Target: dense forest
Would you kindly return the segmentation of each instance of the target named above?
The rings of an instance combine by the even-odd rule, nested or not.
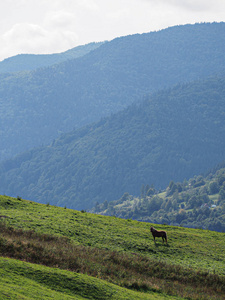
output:
[[[63,135],[48,146],[26,152],[0,165],[0,193],[13,196],[19,195],[26,199],[79,209],[89,209],[97,202],[111,201],[120,198],[125,192],[138,196],[141,184],[153,184],[157,189],[166,187],[172,179],[175,182],[200,174],[225,159],[225,141],[224,137],[225,127],[225,107],[224,103],[225,95],[225,77],[215,77],[204,81],[196,81],[156,93],[139,104],[134,104],[123,111],[82,128]]]
[[[207,229],[221,232],[225,232],[225,163],[223,163],[210,171],[206,176],[200,175],[187,180],[186,179],[182,182],[177,182],[171,181],[165,190],[157,191],[153,185],[142,185],[140,189],[140,197],[135,197],[126,192],[119,200],[109,202],[100,203],[96,203],[95,207],[90,210],[92,212],[105,215],[114,216],[121,218],[130,219],[160,224],[165,224],[195,228]]]
[[[148,94],[177,84],[205,78],[225,73],[224,63],[225,59],[225,23],[201,24],[178,26],[159,31],[122,37],[103,44],[79,58],[67,60],[59,64],[31,71],[12,73],[0,73],[0,125],[1,131],[0,160],[2,161],[26,150],[48,144],[52,140],[61,134],[94,122],[119,111],[134,103],[140,102]]]

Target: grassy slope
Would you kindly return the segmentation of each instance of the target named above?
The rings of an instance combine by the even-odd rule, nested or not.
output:
[[[37,203],[1,196],[0,199],[0,214],[10,217],[5,219],[7,223],[16,227],[26,229],[33,229],[38,232],[67,236],[77,244],[119,251],[125,251],[128,253],[136,253],[162,260],[165,259],[167,263],[178,264],[195,269],[202,269],[219,274],[225,275],[225,243],[224,234],[215,232],[168,226],[158,226],[157,228],[162,228],[168,232],[168,247],[164,246],[159,239],[155,246],[149,230],[150,224],[147,223],[102,216],[46,205],[42,205]]]
[[[0,257],[0,298],[5,299],[102,299],[160,299],[183,299],[178,297],[150,291],[143,293],[124,288],[118,286],[103,280],[85,275],[59,269],[33,264],[19,260]],[[0,220],[8,225],[13,225],[14,227],[26,229],[33,229],[37,232],[48,233],[60,236],[75,236],[72,240],[77,244],[91,244],[89,233],[85,239],[85,231],[90,224],[90,220],[97,221],[92,232],[95,239],[99,233],[96,229],[104,218],[98,216],[46,205],[43,205],[24,200],[20,200],[4,196],[0,196]],[[111,217],[112,225],[109,218],[106,218],[102,229],[113,226],[115,219]],[[107,240],[97,245],[106,249]],[[77,217],[77,222],[72,219]],[[79,232],[81,237],[77,239]],[[11,240],[15,238],[12,235]],[[0,234],[0,238],[4,237]]]
[[[105,281],[81,274],[77,274],[72,272],[27,263],[16,260],[4,258],[0,258],[0,298],[3,299],[70,299],[101,299],[105,300],[110,299],[122,300],[123,299],[160,299],[178,299],[175,297],[171,297],[155,294],[145,294],[132,291],[116,286]]]

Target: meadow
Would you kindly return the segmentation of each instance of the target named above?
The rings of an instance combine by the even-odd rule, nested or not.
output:
[[[31,264],[17,260],[8,259],[4,258],[0,258],[0,296],[2,300],[7,299],[37,299],[41,300],[46,299],[66,300],[73,299],[79,300],[86,299],[117,300],[128,300],[132,299],[143,300],[151,300],[156,299],[160,300],[165,299],[179,299],[176,297],[168,297],[165,295],[153,293],[142,293],[126,289],[99,279],[85,275],[58,269],[59,268],[51,268],[35,264]]]
[[[225,237],[224,233],[178,227],[157,225],[153,224],[97,215],[33,202],[24,200],[19,197],[17,199],[4,196],[0,196],[1,233],[0,238],[0,256],[4,257],[1,261],[1,267],[7,256],[14,259],[12,264],[20,264],[19,260],[26,261],[26,268],[49,268],[42,272],[69,272],[70,276],[82,275],[85,280],[99,280],[106,284],[112,284],[114,289],[123,288],[124,298],[126,293],[138,293],[140,299],[151,299],[152,295],[161,299],[168,297],[174,299],[178,298],[201,299],[225,299]],[[166,230],[168,235],[168,246],[158,239],[155,245],[149,229],[151,225],[159,229]],[[135,296],[127,296],[127,299],[139,299]],[[104,299],[92,297],[89,293],[90,299]],[[84,297],[81,293],[78,297]]]

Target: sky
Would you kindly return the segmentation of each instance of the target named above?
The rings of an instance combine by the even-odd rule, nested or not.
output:
[[[175,25],[191,24],[205,22],[218,22],[225,21],[225,0],[0,0],[0,62],[8,57],[23,53],[44,54],[62,52],[77,46],[86,44],[90,42],[96,42],[115,39],[114,38],[131,34],[157,31]]]

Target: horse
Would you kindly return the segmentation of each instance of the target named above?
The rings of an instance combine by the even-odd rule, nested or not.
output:
[[[166,242],[167,245],[167,235],[166,231],[159,231],[157,230],[153,227],[151,227],[150,230],[153,236],[154,240],[155,243],[155,237],[162,237],[163,242],[164,244],[164,238]]]

